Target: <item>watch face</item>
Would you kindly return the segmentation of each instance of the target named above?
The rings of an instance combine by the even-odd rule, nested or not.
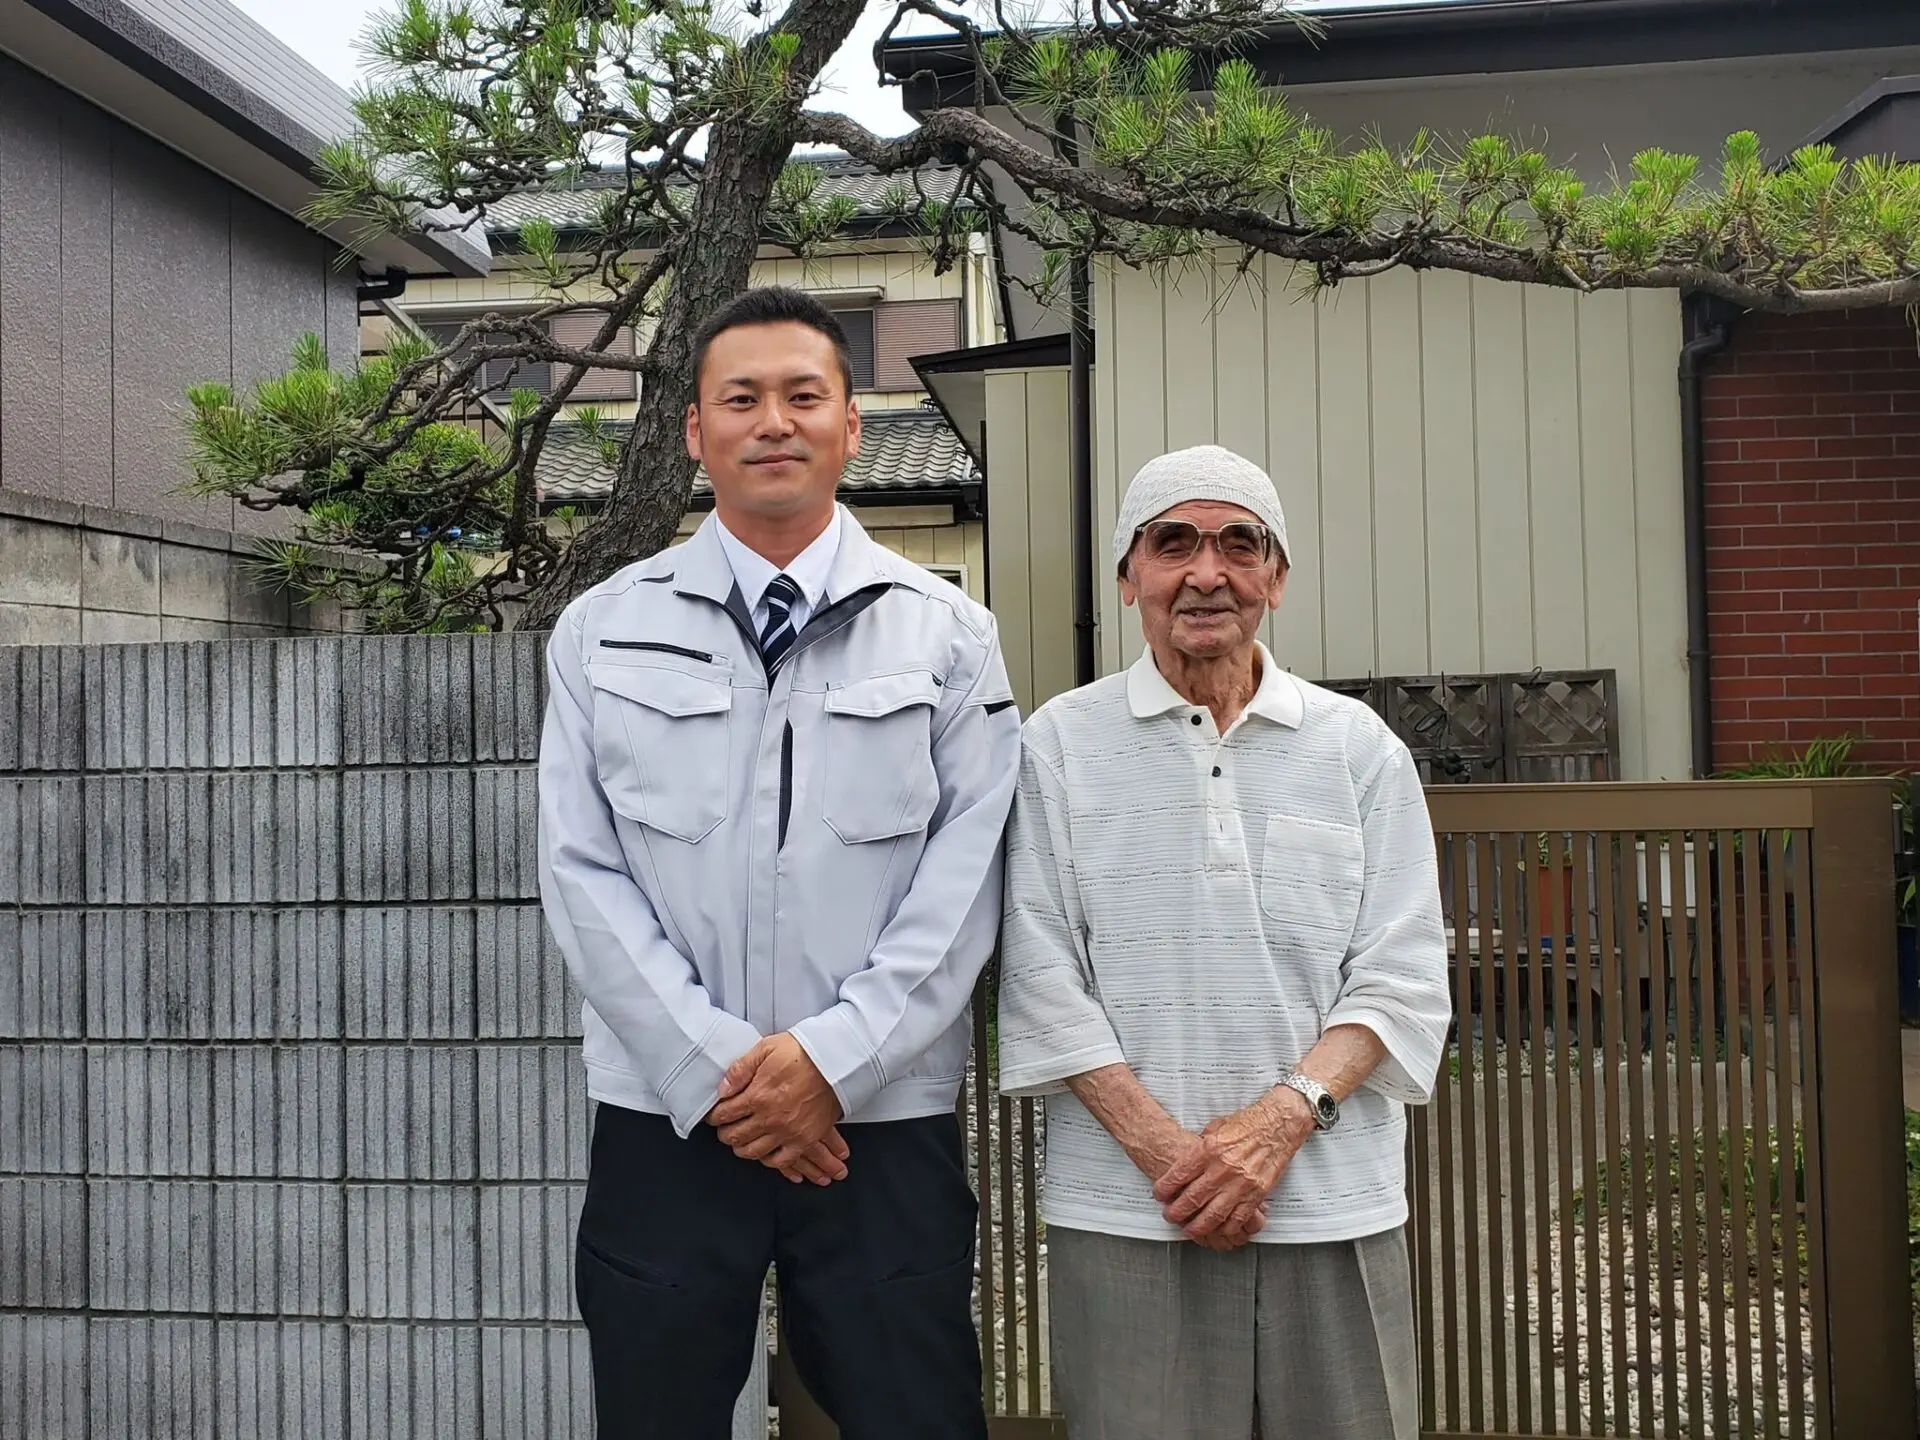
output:
[[[1317,1109],[1323,1124],[1331,1124],[1337,1116],[1337,1104],[1330,1095],[1322,1095],[1317,1103]]]

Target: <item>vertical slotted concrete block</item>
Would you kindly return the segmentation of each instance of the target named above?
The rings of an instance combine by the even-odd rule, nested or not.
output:
[[[87,1191],[82,1179],[0,1178],[0,1308],[79,1309],[88,1303]]]
[[[470,909],[421,908],[356,909],[346,916],[347,1026],[351,1038],[462,1040],[474,1036],[474,981],[475,917]]]
[[[0,897],[31,905],[79,904],[85,897],[88,859],[82,782],[78,776],[34,775],[0,786],[0,842],[7,846],[0,854],[0,868],[12,873],[9,894]]]
[[[337,1185],[223,1182],[216,1189],[213,1218],[216,1253],[232,1258],[220,1266],[214,1282],[215,1306],[221,1313],[326,1318],[345,1314],[349,1240],[345,1195]]]
[[[446,1320],[469,1320],[479,1314],[478,1245],[478,1192],[470,1186],[349,1186],[347,1192],[347,1269],[348,1313],[352,1318]]]
[[[0,1045],[0,1174],[78,1174],[84,1171],[88,1091],[85,1053],[79,1046],[29,1045]]]
[[[258,1437],[262,1440],[295,1440],[299,1437],[339,1437],[345,1435],[347,1399],[347,1328],[340,1323],[222,1320],[215,1329],[216,1434],[221,1437]]]
[[[81,917],[73,913],[0,911],[0,1039],[79,1039],[85,991]]]
[[[88,1321],[83,1317],[43,1314],[21,1315],[0,1313],[0,1435],[36,1440],[89,1440],[88,1385]]]
[[[205,1047],[105,1045],[88,1047],[86,1062],[84,1132],[92,1174],[176,1177],[210,1175],[215,1138],[209,1125],[214,1092],[212,1055]]]
[[[210,1313],[213,1308],[215,1271],[228,1254],[215,1246],[215,1188],[210,1182],[96,1179],[89,1183],[88,1234],[91,1304],[96,1313]]]
[[[349,1326],[348,1355],[348,1440],[437,1440],[443,1436],[467,1436],[480,1434],[481,1379],[479,1333],[473,1326],[369,1323]]]
[[[480,1261],[483,1320],[547,1320],[564,1323],[577,1320],[573,1287],[573,1248],[585,1187],[568,1185],[504,1185],[487,1187],[480,1196]]]
[[[479,998],[478,1031],[480,1039],[573,1038],[580,1034],[579,1000],[570,983],[563,957],[553,942],[538,904],[484,906],[477,911],[476,964]]]
[[[212,1007],[214,1035],[225,1039],[332,1040],[341,1035],[342,918],[339,911],[289,908],[217,912],[213,929]]]
[[[213,1320],[95,1318],[91,1323],[89,1337],[90,1440],[202,1440],[214,1431]]]
[[[347,1174],[354,1179],[472,1180],[476,1174],[476,1054],[470,1047],[349,1047],[347,1054]]]
[[[206,911],[92,911],[85,917],[86,985],[90,1033],[95,1039],[205,1039],[212,1031],[213,990],[219,967],[215,918]]]
[[[344,1055],[337,1046],[315,1044],[285,1047],[215,1047],[210,1054],[215,1081],[212,1110],[214,1172],[222,1176],[336,1179],[344,1172],[344,1140],[341,1122],[345,1081]]]
[[[590,1354],[584,1329],[484,1328],[481,1335],[485,1440],[591,1440],[595,1433],[592,1399]],[[764,1426],[755,1440],[764,1440]]]
[[[584,1180],[588,1119],[584,1088],[577,1066],[577,1051],[570,1045],[483,1047],[478,1048],[480,1172],[482,1180]]]

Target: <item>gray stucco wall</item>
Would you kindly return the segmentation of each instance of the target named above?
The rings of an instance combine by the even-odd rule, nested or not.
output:
[[[293,342],[307,330],[322,335],[337,363],[352,363],[359,353],[354,268],[336,265],[337,250],[325,239],[20,65],[0,55],[0,489],[225,529],[264,530],[273,522],[226,501],[198,501],[177,493],[186,476],[185,388],[198,381],[228,381],[241,388],[286,365]]]
[[[0,648],[0,1436],[110,1440],[186,1437],[582,1437],[592,1434],[585,1341],[573,1315],[571,1252],[590,1126],[575,1039],[579,1012],[536,905],[534,767],[543,699],[541,635],[388,639],[345,637],[113,647]],[[764,1371],[746,1408],[765,1432]]]

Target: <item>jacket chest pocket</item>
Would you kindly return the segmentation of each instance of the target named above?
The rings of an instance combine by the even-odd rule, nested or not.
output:
[[[602,787],[615,813],[689,843],[701,841],[727,817],[729,790],[730,724],[733,696],[730,680],[663,667],[640,665],[595,665],[588,676],[595,690],[595,755]]]
[[[933,674],[919,671],[884,675],[828,689],[825,699],[825,731],[822,812],[827,824],[844,843],[853,844],[891,838],[924,830],[938,803],[938,782],[931,756],[931,721],[941,693]]]
[[[1363,834],[1358,828],[1322,821],[1308,821],[1282,815],[1268,816],[1260,883],[1260,903],[1267,915],[1317,942],[1337,941],[1343,952],[1356,923],[1364,886],[1365,854]]]

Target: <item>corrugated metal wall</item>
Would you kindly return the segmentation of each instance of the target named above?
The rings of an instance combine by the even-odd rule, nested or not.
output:
[[[1280,659],[1306,678],[1604,668],[1618,672],[1625,778],[1684,777],[1688,764],[1677,359],[1681,336],[1678,302],[1667,292],[1594,296],[1400,270],[1309,299],[1285,266],[1269,262],[1236,279],[1232,267],[1194,267],[1164,280],[1118,267],[1096,281],[1096,544],[1110,534],[1126,479],[1153,454],[1192,443],[1219,442],[1265,464],[1282,490],[1295,564],[1287,597],[1267,637]],[[1102,583],[1101,662],[1110,672],[1139,653],[1138,623]]]

